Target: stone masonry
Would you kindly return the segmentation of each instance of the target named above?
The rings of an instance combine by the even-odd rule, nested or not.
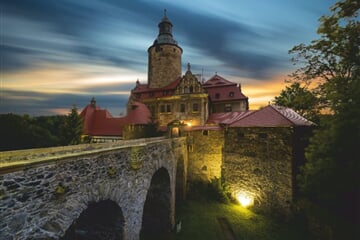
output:
[[[125,239],[138,239],[142,223],[143,208],[152,177],[159,169],[165,168],[169,174],[171,194],[170,212],[172,224],[174,224],[175,208],[175,189],[177,161],[187,160],[183,154],[186,142],[183,137],[175,139],[158,139],[154,142],[142,143],[137,142],[132,145],[112,147],[112,150],[84,151],[72,156],[51,158],[40,163],[30,164],[22,164],[11,167],[1,164],[0,187],[0,239],[57,239],[62,236],[72,223],[87,207],[90,202],[98,202],[102,200],[112,200],[120,206],[125,220],[124,229]],[[136,148],[135,155],[133,149]]]

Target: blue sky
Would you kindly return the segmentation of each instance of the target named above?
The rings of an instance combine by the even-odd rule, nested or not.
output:
[[[314,1],[310,0],[240,0],[227,0],[223,1],[201,0],[191,1],[151,0],[124,1],[114,0],[4,0],[0,2],[1,16],[0,46],[1,62],[1,92],[0,113],[11,113],[37,115],[66,114],[74,103],[81,109],[95,96],[100,107],[107,108],[115,116],[125,112],[125,105],[130,92],[138,78],[143,83],[147,82],[147,50],[159,33],[157,25],[163,16],[163,10],[167,8],[167,14],[173,25],[173,35],[183,50],[182,62],[184,73],[187,62],[191,63],[193,73],[204,73],[204,78],[209,79],[215,72],[229,80],[241,83],[244,94],[248,96],[252,110],[265,104],[279,94],[284,85],[283,81],[294,69],[287,51],[299,43],[307,43],[320,37],[316,34],[319,16],[329,15],[329,8],[337,1],[329,0]]]

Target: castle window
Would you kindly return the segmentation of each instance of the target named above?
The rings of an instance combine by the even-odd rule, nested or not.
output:
[[[180,104],[180,112],[184,113],[186,111],[186,107],[185,104]]]
[[[232,111],[232,107],[231,104],[225,104],[225,112],[231,112]]]
[[[216,93],[215,96],[216,99],[219,99],[220,97],[220,93]]]
[[[208,136],[209,134],[208,130],[203,130],[202,133],[203,136]]]
[[[166,110],[167,112],[171,112],[171,105],[167,104],[169,105],[166,105]]]
[[[190,93],[191,93],[195,92],[193,90],[193,86],[190,86],[189,91],[190,89]]]
[[[184,91],[185,95],[187,93],[189,93],[189,88],[188,87],[184,87]]]
[[[229,95],[229,97],[234,97],[234,92],[230,92]]]
[[[165,105],[160,105],[160,111],[161,113],[165,113],[166,108]]]
[[[199,104],[197,103],[193,103],[193,110],[192,108],[193,112],[198,112],[199,110]]]
[[[164,105],[166,104],[162,105],[160,105],[160,113],[171,113],[171,105],[169,104]]]
[[[259,133],[258,137],[259,135],[259,138],[265,139],[269,136],[265,133]]]

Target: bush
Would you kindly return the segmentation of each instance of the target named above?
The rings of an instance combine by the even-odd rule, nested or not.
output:
[[[211,179],[210,182],[201,181],[201,180],[194,181],[189,184],[189,191],[188,196],[193,199],[202,199],[208,201],[213,201],[223,203],[228,203],[232,201],[230,193],[228,191],[225,183],[221,181],[221,179],[214,177],[216,178]]]

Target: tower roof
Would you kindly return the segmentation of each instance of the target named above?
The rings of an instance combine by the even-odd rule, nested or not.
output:
[[[173,26],[166,13],[166,8],[164,11],[164,16],[161,21],[158,25],[159,29],[159,33],[153,45],[162,44],[170,44],[177,45],[177,41],[173,38],[172,32],[172,28]]]

